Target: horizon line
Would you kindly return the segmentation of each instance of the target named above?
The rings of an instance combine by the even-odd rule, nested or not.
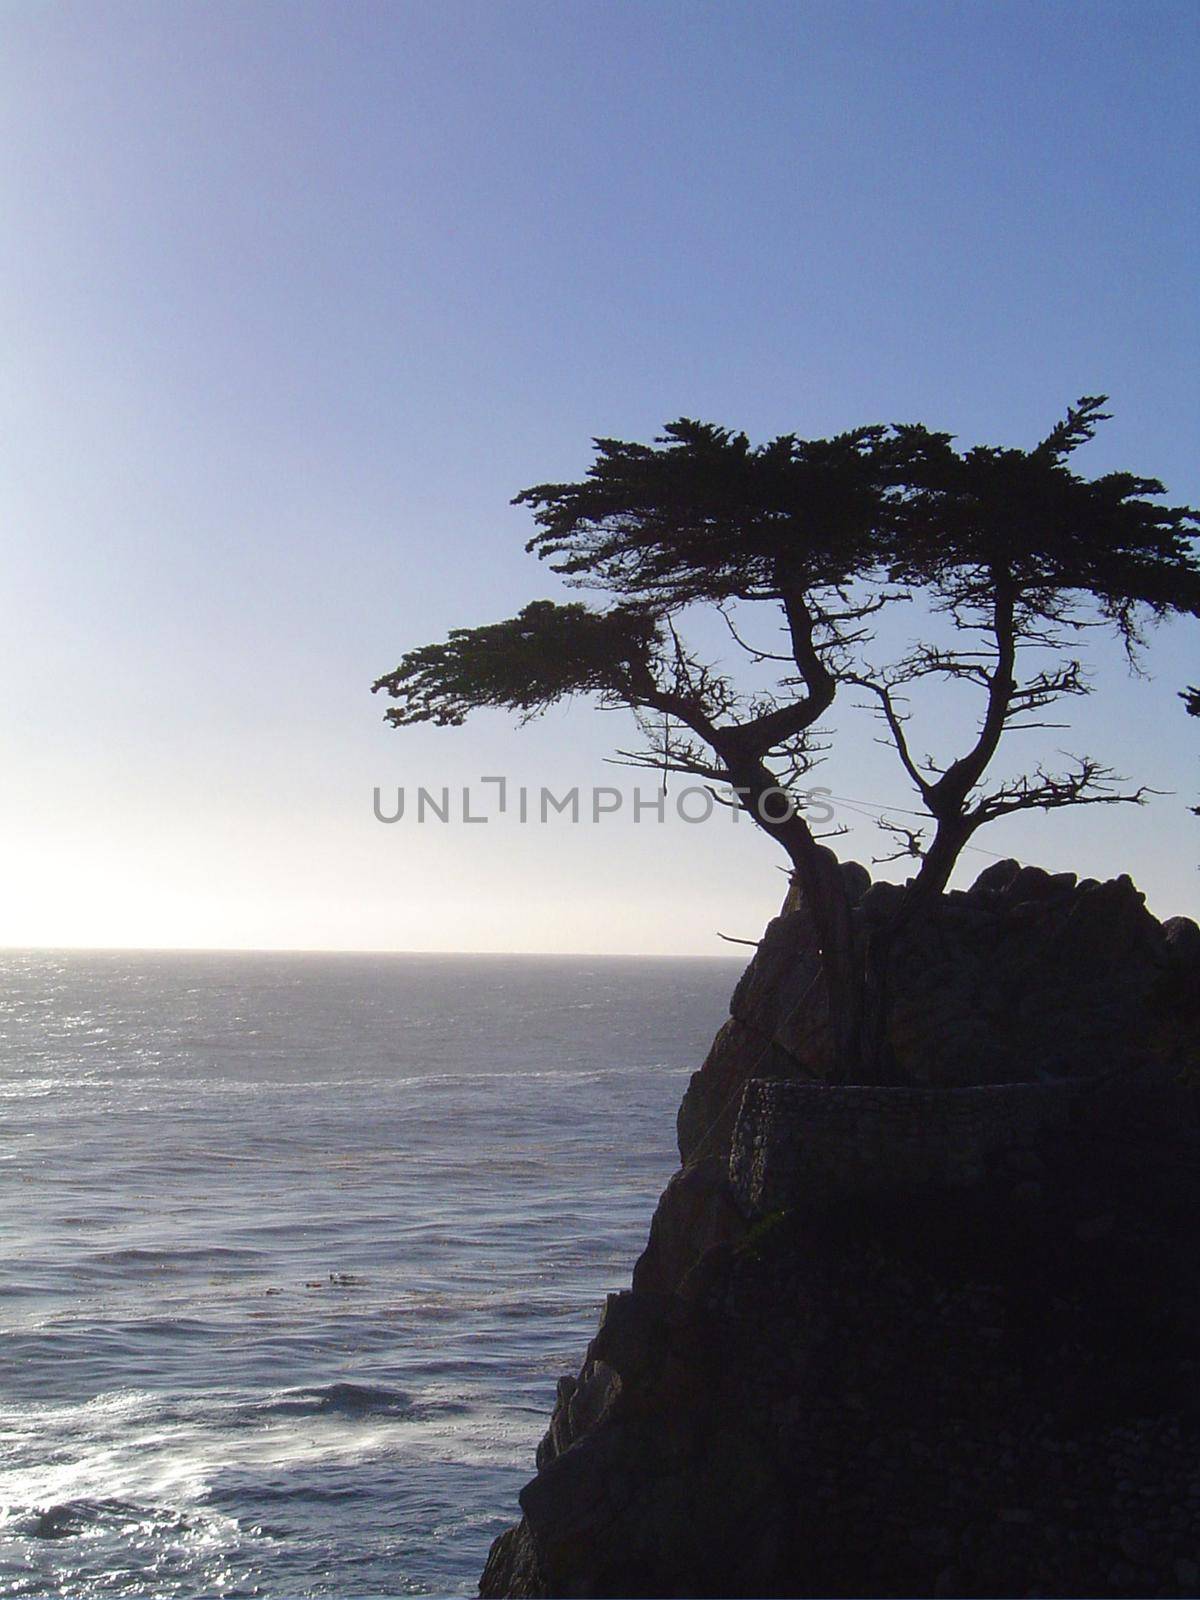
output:
[[[43,954],[244,955],[407,956],[457,958],[591,960],[734,960],[738,957],[717,952],[712,955],[696,953],[639,952],[461,950],[431,950],[345,947],[339,948],[276,946],[188,946],[49,944],[0,944],[0,954]]]

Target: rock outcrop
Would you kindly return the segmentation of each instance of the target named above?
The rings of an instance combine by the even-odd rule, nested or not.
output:
[[[689,1089],[679,1122],[685,1164],[663,1193],[629,1291],[611,1296],[578,1377],[564,1378],[517,1525],[495,1543],[480,1587],[484,1595],[1195,1595],[1200,1582],[1200,1138],[1194,1082],[1200,988],[1200,929],[1182,920],[1160,926],[1127,879],[1095,885],[1003,862],[905,936],[896,952],[891,1041],[914,1086],[892,1089],[828,1085],[828,1023],[804,911],[786,905],[736,991],[730,1020]],[[859,924],[883,912],[890,891],[853,868]]]
[[[1176,1006],[1163,1003],[1171,990],[1200,984],[1199,929],[1185,918],[1159,924],[1128,876],[1102,883],[1003,860],[986,869],[968,891],[948,893],[898,936],[890,961],[888,1039],[899,1082],[947,1087],[1104,1075],[1144,1059],[1148,1048],[1167,1054],[1182,1042]],[[828,1009],[811,921],[796,897],[790,895],[734,993],[729,1020],[685,1094],[677,1120],[681,1158],[726,1153],[743,1086],[750,1077],[828,1079],[832,1065]],[[871,880],[863,867],[852,862],[843,866],[858,936],[863,942],[895,912],[900,887]]]

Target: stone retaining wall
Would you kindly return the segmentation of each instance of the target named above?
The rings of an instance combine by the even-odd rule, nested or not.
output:
[[[931,1089],[825,1085],[797,1080],[754,1080],[747,1082],[733,1134],[729,1171],[735,1197],[746,1216],[759,1216],[812,1199],[932,1185],[959,1190],[980,1181],[997,1153],[1032,1142],[1043,1130],[1067,1124],[1097,1085],[1084,1080]]]

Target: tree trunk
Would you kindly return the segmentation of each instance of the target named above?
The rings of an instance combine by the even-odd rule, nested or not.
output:
[[[888,1035],[892,990],[892,964],[900,936],[943,893],[961,851],[973,831],[960,816],[941,821],[917,875],[907,886],[905,894],[893,916],[865,937],[861,975],[862,1023],[860,1037],[860,1069],[863,1082],[886,1084],[898,1082],[899,1073]]]
[[[856,1082],[861,1058],[862,989],[852,915],[844,885],[835,856],[810,839],[810,847],[793,860],[796,876],[817,936],[829,1012],[833,1053],[832,1081],[840,1083]]]
[[[766,800],[782,793],[775,778],[760,760],[749,759],[733,745],[715,746],[725,763],[736,793],[752,819],[784,848],[792,865],[793,881],[799,889],[815,930],[828,1002],[833,1042],[833,1082],[855,1082],[861,1055],[859,1036],[862,988],[850,907],[836,855],[817,841],[801,816],[790,807],[786,815],[773,819]]]

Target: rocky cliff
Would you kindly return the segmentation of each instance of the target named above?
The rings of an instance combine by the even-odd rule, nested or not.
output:
[[[578,1376],[564,1378],[517,1525],[495,1543],[480,1587],[484,1595],[854,1595],[1195,1594],[1200,1586],[1200,1133],[1196,1104],[1200,931],[1189,921],[1156,922],[1127,878],[1101,885],[1002,862],[906,932],[894,950],[889,1042],[908,1084],[898,1089],[830,1085],[827,1013],[804,909],[790,902],[770,929],[734,996],[731,1018],[689,1087],[678,1121],[683,1165],[662,1196],[629,1291],[611,1296]],[[846,867],[860,930],[886,914],[893,889]]]

